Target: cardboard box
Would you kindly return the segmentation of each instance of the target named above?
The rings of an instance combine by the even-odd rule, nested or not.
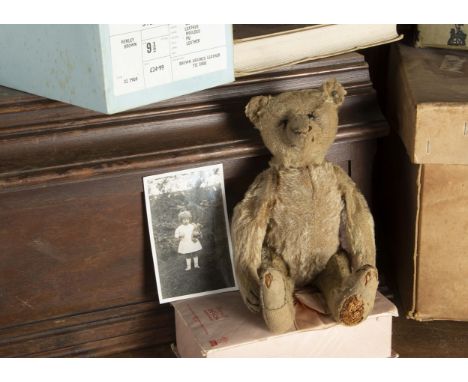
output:
[[[273,335],[266,327],[261,314],[251,313],[245,306],[238,291],[212,295],[173,303],[176,320],[176,337],[178,353],[183,357],[388,357],[392,356],[391,345],[392,317],[397,315],[396,307],[381,294],[377,295],[374,310],[367,320],[356,326],[350,327],[337,324],[324,314],[320,300],[309,294],[298,296],[300,302],[296,306],[296,330],[280,335]]]
[[[390,110],[397,120],[397,128],[412,162],[423,164],[468,164],[468,52],[455,51],[438,49],[418,49],[399,44],[392,46],[389,84],[390,90]]]
[[[422,48],[430,47],[468,50],[468,46],[466,44],[467,30],[468,32],[467,26],[462,24],[417,24],[416,42],[415,46]]]
[[[142,25],[0,25],[0,84],[12,88],[109,114],[118,112],[234,81],[232,29],[232,25],[170,24],[146,24]]]
[[[391,204],[387,206],[393,215],[390,231],[392,232],[391,255],[396,261],[395,271],[404,308],[408,317],[418,320],[468,320],[468,239],[466,235],[468,222],[468,53],[434,49],[420,49],[399,45],[392,48],[389,87],[389,117],[402,142],[395,135],[391,144],[392,151],[387,154],[390,171],[385,172],[389,185]]]
[[[396,261],[395,272],[404,309],[407,316],[417,320],[468,320],[468,239],[466,235],[468,228],[468,165],[415,164],[411,163],[399,136],[393,138],[391,155],[388,159],[391,163],[391,170],[385,174],[392,183],[388,185],[390,203],[386,206],[393,216],[389,218],[391,230],[389,244],[391,248],[391,257]]]

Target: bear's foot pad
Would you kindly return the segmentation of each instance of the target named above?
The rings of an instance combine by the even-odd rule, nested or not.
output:
[[[363,300],[356,295],[352,295],[346,299],[340,312],[340,321],[346,325],[357,325],[363,320],[364,316],[364,304]]]
[[[278,333],[283,333],[294,328],[294,322],[295,312],[292,295],[292,286],[283,273],[275,269],[271,268],[265,272],[261,278],[261,303],[264,319],[271,332]]]

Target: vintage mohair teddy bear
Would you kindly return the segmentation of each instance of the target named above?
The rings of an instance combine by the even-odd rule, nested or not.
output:
[[[348,175],[339,167],[325,160],[325,155],[336,135],[338,122],[338,107],[342,104],[346,91],[336,80],[327,80],[320,89],[287,92],[274,96],[258,96],[251,99],[246,108],[246,115],[260,132],[266,146],[273,155],[269,168],[260,174],[249,188],[243,200],[235,207],[232,222],[232,238],[234,250],[235,268],[241,294],[248,308],[256,313],[261,311],[269,330],[278,333],[284,332],[294,327],[294,289],[314,284],[321,292],[332,316],[338,322],[348,325],[355,325],[365,319],[372,310],[378,283],[378,275],[375,265],[375,248],[373,219],[364,198]]]

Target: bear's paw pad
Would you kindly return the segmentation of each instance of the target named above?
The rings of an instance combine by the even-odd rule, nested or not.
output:
[[[346,325],[357,325],[363,320],[364,316],[364,304],[363,300],[356,295],[351,295],[353,296],[348,297],[343,304],[342,308],[340,312],[340,321]]]

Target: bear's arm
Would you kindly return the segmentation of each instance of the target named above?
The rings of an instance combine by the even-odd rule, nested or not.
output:
[[[270,169],[268,169],[257,176],[255,180],[250,186],[243,199],[234,209],[231,227],[231,233],[234,252],[234,261],[236,274],[241,294],[246,304],[250,310],[257,312],[260,310],[259,299],[259,281],[258,270],[261,264],[261,256],[263,243],[266,232],[275,193],[274,180],[274,172]]]
[[[368,207],[366,200],[355,184],[345,171],[338,166],[334,166],[334,169],[337,181],[344,203],[344,208],[342,212],[342,225],[346,242],[346,248],[350,253],[353,270],[356,270],[367,264],[375,266],[375,258],[376,254],[373,218]]]

